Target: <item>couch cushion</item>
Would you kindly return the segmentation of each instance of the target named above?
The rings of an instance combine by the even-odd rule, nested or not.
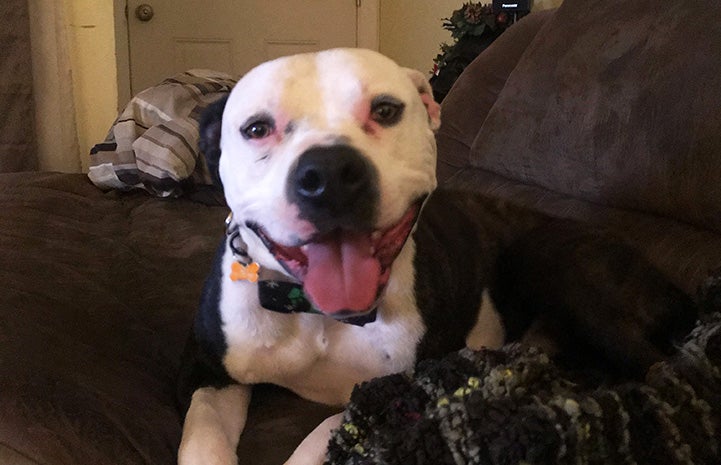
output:
[[[721,58],[721,3],[696,0],[667,0],[661,5],[655,0],[639,0],[632,2],[600,0],[566,0],[538,34],[511,74],[504,89],[472,144],[471,164],[513,179],[601,204],[652,212],[721,232]]]
[[[26,173],[0,176],[0,282],[0,444],[36,462],[46,464],[172,463],[180,434],[180,416],[174,404],[174,386],[182,347],[187,336],[205,274],[222,231],[224,207],[211,208],[188,201],[162,201],[139,193],[131,195],[104,194],[81,175]]]
[[[0,175],[0,351],[0,463],[83,464],[174,464],[181,433],[181,415],[175,404],[176,381],[182,350],[191,326],[203,282],[219,240],[223,237],[224,207],[210,207],[185,199],[161,200],[140,192],[130,194],[102,193],[82,174],[25,173]],[[330,412],[280,389],[260,391],[253,399],[249,422],[240,447],[241,463],[277,464]]]
[[[478,130],[505,84],[508,77],[526,48],[540,28],[553,14],[553,10],[546,10],[525,17],[503,33],[465,69],[442,104],[442,125],[437,134],[437,142],[439,147],[438,178],[441,183],[460,168],[468,164],[469,151]]]

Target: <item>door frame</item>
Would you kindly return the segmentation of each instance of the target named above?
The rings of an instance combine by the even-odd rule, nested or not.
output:
[[[131,69],[129,43],[129,13],[127,4],[128,0],[113,0],[114,11],[115,35],[118,99],[118,111],[121,111],[132,97],[130,83]],[[356,25],[357,29],[356,40],[356,47],[366,48],[378,51],[379,47],[380,0],[344,0],[356,2]]]

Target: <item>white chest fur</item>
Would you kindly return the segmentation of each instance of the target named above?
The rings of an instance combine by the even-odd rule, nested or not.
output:
[[[230,375],[239,382],[249,384],[268,382],[284,386],[311,400],[331,404],[346,403],[355,384],[379,376],[411,369],[415,360],[416,347],[424,331],[422,320],[416,309],[412,262],[415,246],[410,239],[396,261],[376,321],[361,327],[338,322],[328,317],[311,314],[280,314],[261,308],[258,301],[256,285],[246,282],[232,282],[224,273],[220,306],[222,325],[227,345],[227,352],[223,361]],[[232,254],[227,250],[223,260],[223,270],[229,270],[233,259]]]

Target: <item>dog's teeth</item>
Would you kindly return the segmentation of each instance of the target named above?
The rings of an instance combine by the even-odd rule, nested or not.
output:
[[[374,231],[371,235],[371,239],[374,241],[376,241],[381,238],[382,234],[381,231]]]

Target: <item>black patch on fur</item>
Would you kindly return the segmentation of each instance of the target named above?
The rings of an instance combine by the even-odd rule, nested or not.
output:
[[[224,239],[216,254],[211,272],[207,279],[201,296],[199,309],[196,316],[193,330],[186,344],[180,370],[177,397],[179,409],[184,415],[190,405],[192,395],[198,388],[211,386],[216,388],[220,388],[236,383],[227,372],[222,362],[224,356],[227,350],[227,345],[221,326],[220,308],[221,284],[223,277],[221,265],[226,243]]]
[[[502,251],[497,262],[491,292],[494,303],[503,320],[508,341],[520,340],[532,323],[559,346],[558,362],[575,370],[594,371],[626,377],[641,377],[651,365],[674,352],[674,342],[679,342],[692,328],[697,317],[697,310],[691,298],[677,288],[637,250],[613,234],[571,221],[554,219],[522,235]]]
[[[698,313],[692,299],[676,287],[638,251],[613,234],[583,223],[549,218],[534,212],[474,194],[439,190],[431,195],[422,213],[415,235],[416,301],[427,328],[418,348],[418,359],[435,358],[464,347],[467,334],[475,324],[483,290],[487,287],[503,323],[507,342],[520,340],[531,327],[556,343],[560,350],[558,362],[572,369],[605,376],[642,377],[649,366],[675,352],[674,342],[680,341],[692,329]]]
[[[415,287],[416,301],[427,329],[418,349],[418,359],[435,358],[464,347],[466,337],[475,324],[480,306],[483,290],[489,286],[494,264],[501,247],[511,239],[513,234],[528,228],[538,220],[538,215],[507,204],[469,193],[447,191],[439,189],[430,196],[424,207],[414,236],[416,243],[416,254],[415,258],[416,278]]]
[[[202,113],[199,124],[199,149],[205,155],[208,168],[213,181],[218,188],[222,189],[222,184],[219,173],[219,161],[221,153],[220,144],[222,121],[222,116],[228,98],[227,94],[209,105]]]

